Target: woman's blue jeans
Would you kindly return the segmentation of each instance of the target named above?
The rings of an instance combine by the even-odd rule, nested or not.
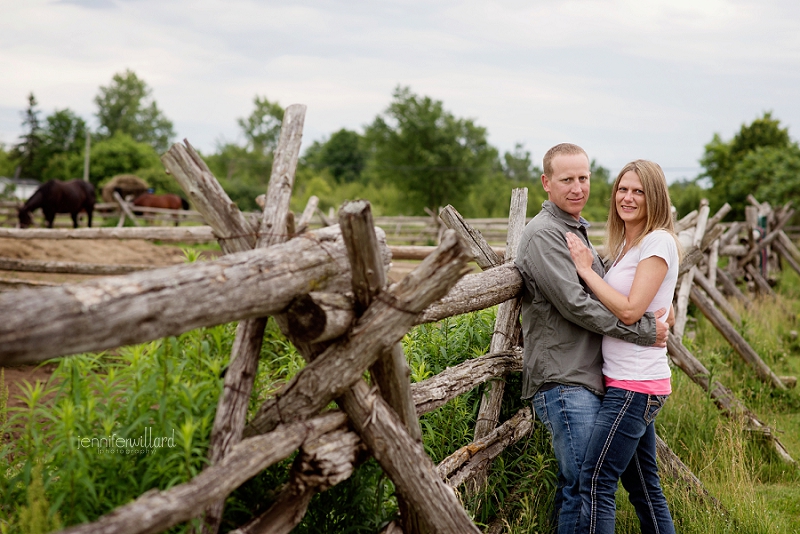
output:
[[[555,498],[555,511],[558,527],[558,534],[575,534],[579,532],[578,525],[581,509],[581,498],[579,490],[580,473],[585,454],[595,425],[595,420],[602,399],[584,387],[560,385],[543,392],[537,392],[534,396],[532,402],[535,413],[544,424],[551,435],[554,451],[558,464],[558,486]]]
[[[667,395],[649,395],[611,387],[607,391],[602,403],[584,460],[580,476],[582,506],[579,532],[590,534],[613,534],[615,526],[615,494],[620,480],[629,494],[629,499],[636,511],[643,534],[674,534],[674,527],[668,506],[660,485],[656,460],[656,443],[654,421],[656,416],[665,403]]]

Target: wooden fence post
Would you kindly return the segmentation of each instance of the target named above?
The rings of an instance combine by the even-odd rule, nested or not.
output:
[[[681,278],[676,300],[675,319],[675,323],[672,330],[679,338],[683,337],[685,327],[687,319],[687,314],[690,290],[693,283],[694,274],[696,271],[696,267],[692,267],[692,269]],[[692,240],[692,245],[699,247],[701,245],[708,221],[709,209],[707,199],[702,199]]]

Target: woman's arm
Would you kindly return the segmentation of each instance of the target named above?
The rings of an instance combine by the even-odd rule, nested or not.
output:
[[[591,269],[592,253],[575,234],[567,233],[567,243],[578,273],[601,302],[626,325],[633,324],[641,318],[653,300],[668,272],[668,266],[665,260],[657,256],[652,256],[640,261],[637,266],[630,293],[627,297],[614,289]]]

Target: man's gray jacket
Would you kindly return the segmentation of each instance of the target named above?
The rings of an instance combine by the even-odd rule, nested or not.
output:
[[[654,345],[656,338],[655,318],[649,311],[638,323],[628,326],[623,323],[598,301],[578,275],[566,243],[566,232],[576,233],[592,250],[594,255],[593,270],[603,277],[605,272],[604,265],[589,241],[586,229],[588,223],[582,218],[578,221],[549,201],[545,201],[540,212],[529,222],[524,231],[515,262],[524,282],[522,301],[522,323],[524,338],[523,380],[522,398],[531,398],[545,382],[583,386],[598,394],[605,392],[602,374],[602,334],[608,335],[644,346]]]

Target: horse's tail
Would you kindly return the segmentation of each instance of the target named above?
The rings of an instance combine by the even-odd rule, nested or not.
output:
[[[181,199],[180,197],[182,209],[187,210],[191,209],[190,208],[190,206],[187,200],[181,197]]]

